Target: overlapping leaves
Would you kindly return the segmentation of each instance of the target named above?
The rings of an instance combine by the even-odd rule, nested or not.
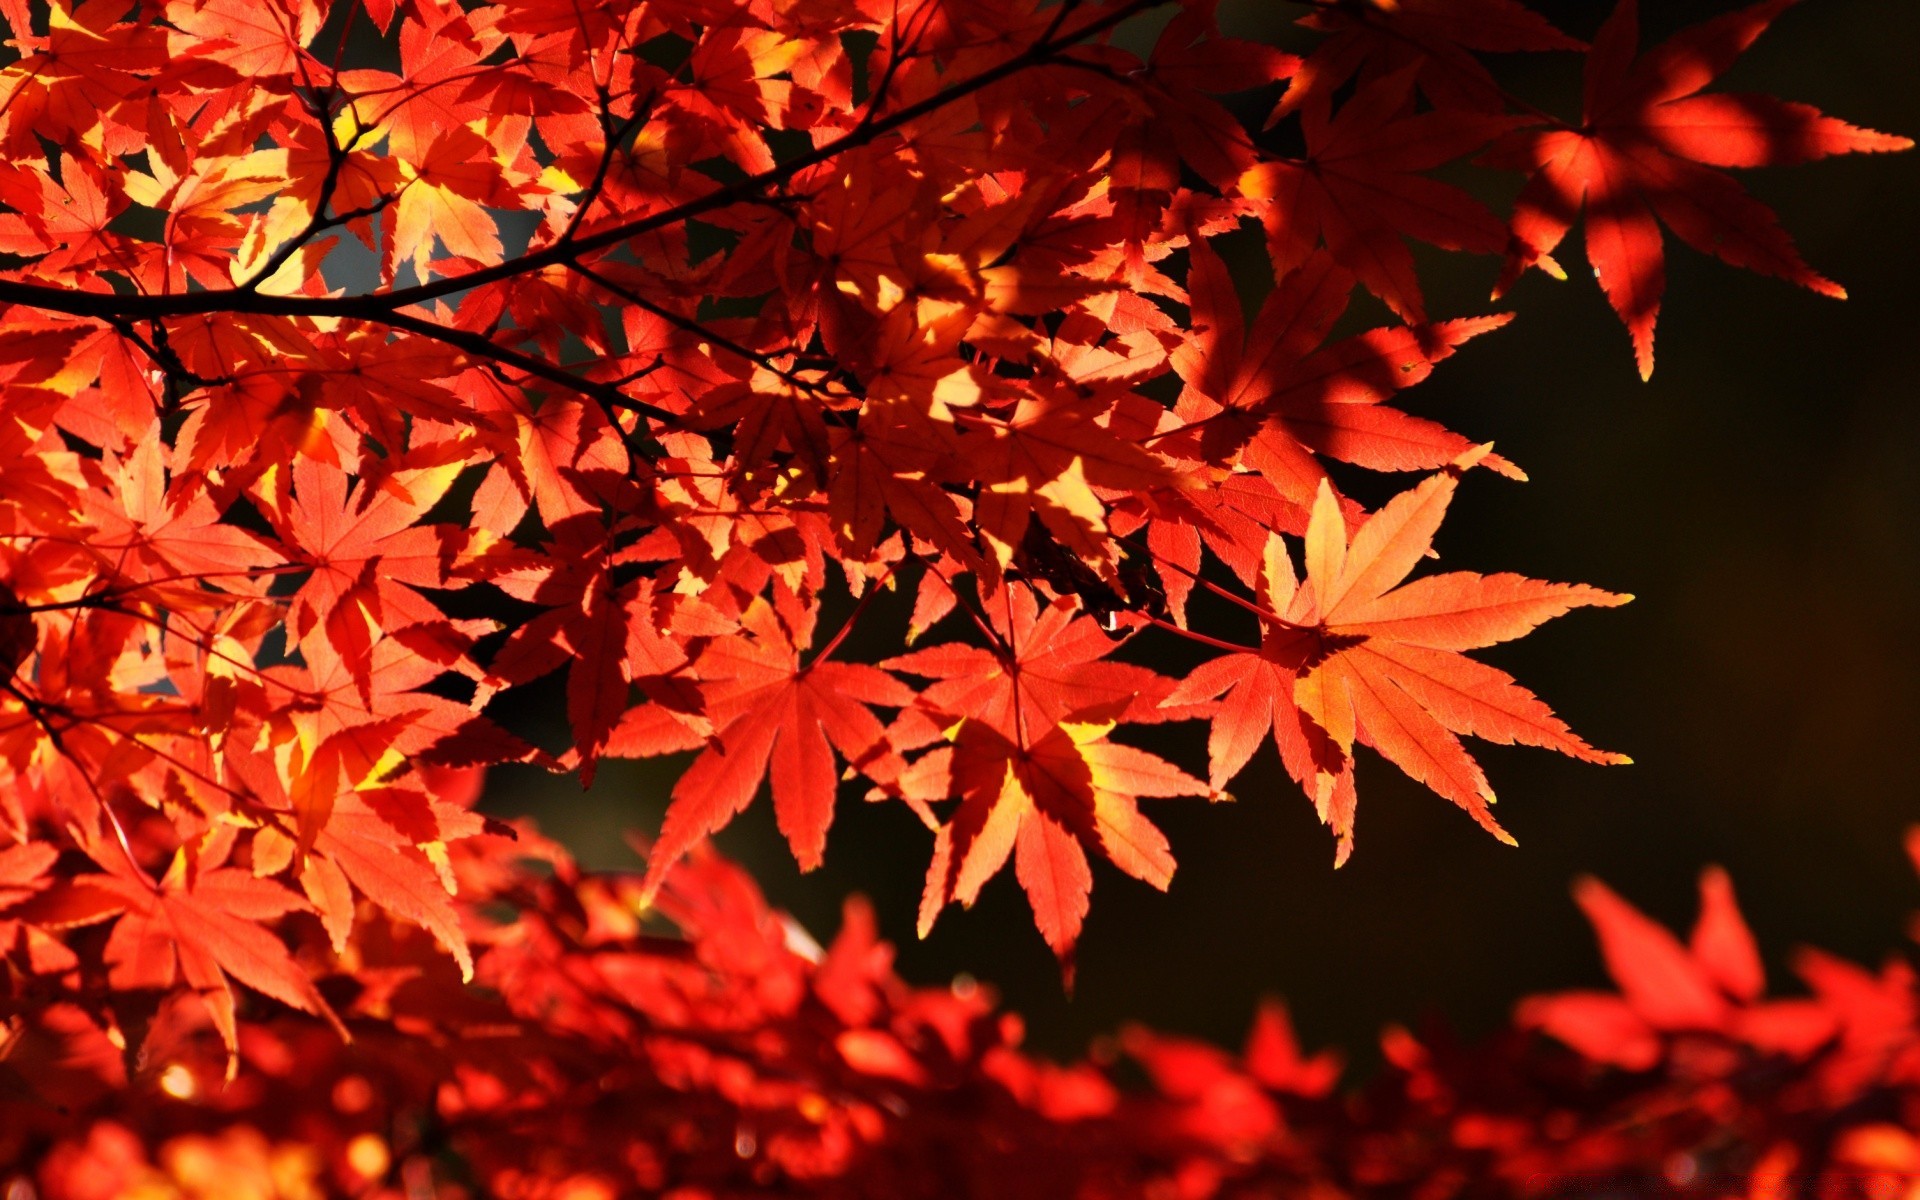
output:
[[[1350,852],[1358,745],[1370,747],[1504,837],[1464,735],[1608,762],[1511,678],[1463,655],[1614,594],[1504,574],[1418,573],[1451,496],[1475,467],[1524,476],[1472,438],[1402,409],[1407,391],[1508,314],[1431,314],[1406,240],[1544,267],[1585,204],[1589,255],[1649,365],[1661,250],[1656,222],[1724,259],[1831,291],[1719,169],[1905,145],[1782,102],[1701,92],[1784,5],[1765,2],[1634,57],[1634,4],[1624,0],[1587,55],[1587,111],[1577,127],[1509,100],[1475,54],[1580,47],[1509,0],[1318,5],[1304,23],[1325,37],[1305,59],[1225,34],[1208,0],[1052,4],[708,3],[91,2],[4,6],[15,49],[0,73],[0,457],[0,810],[23,889],[47,873],[115,900],[66,914],[67,928],[115,922],[89,965],[53,952],[61,922],[32,926],[29,971],[55,990],[104,973],[113,994],[196,993],[236,1049],[235,981],[293,1007],[329,1012],[315,979],[356,972],[367,902],[419,927],[470,971],[450,855],[491,830],[446,772],[512,761],[592,774],[602,758],[694,752],[673,791],[646,887],[764,789],[803,868],[822,862],[835,805],[854,794],[913,807],[932,840],[922,927],[1012,863],[1048,943],[1067,961],[1088,910],[1092,855],[1166,888],[1175,858],[1141,801],[1225,794],[1264,739]],[[1129,742],[1138,724],[1207,720],[1206,778]],[[1511,223],[1441,168],[1473,154],[1527,176]],[[1349,470],[1432,473],[1371,514],[1335,486]],[[1180,681],[1139,664],[1172,638],[1209,656]],[[514,695],[552,686],[554,721],[500,725]],[[1238,283],[1219,250],[1260,231],[1267,261]],[[1127,49],[1131,19],[1176,7],[1144,58]],[[1363,287],[1400,321],[1366,329],[1348,304]],[[872,599],[888,589],[916,598],[904,631]],[[120,995],[93,1000],[102,1027],[129,1016]],[[326,935],[294,957],[300,927]]]

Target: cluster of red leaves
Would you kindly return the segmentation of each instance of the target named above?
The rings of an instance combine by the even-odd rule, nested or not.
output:
[[[564,880],[507,927],[476,916],[471,900],[523,888],[469,803],[477,766],[522,761],[591,776],[599,759],[694,751],[630,909],[770,781],[774,811],[802,866],[819,864],[843,778],[920,816],[932,842],[921,929],[1012,863],[1046,940],[1068,965],[1090,901],[1090,852],[1163,889],[1175,863],[1141,798],[1219,796],[1267,738],[1348,855],[1354,834],[1356,746],[1366,745],[1506,839],[1464,735],[1609,762],[1506,674],[1464,656],[1614,593],[1503,574],[1414,574],[1470,470],[1521,473],[1487,447],[1397,407],[1400,393],[1506,314],[1430,320],[1405,239],[1506,258],[1502,282],[1550,257],[1584,207],[1589,256],[1649,370],[1664,226],[1701,250],[1831,292],[1721,168],[1906,146],[1791,103],[1701,92],[1786,4],[1769,0],[1636,54],[1635,0],[1622,0],[1587,55],[1587,111],[1577,124],[1507,98],[1477,54],[1584,49],[1512,0],[1330,0],[1309,6],[1307,58],[1221,34],[1212,0],[608,0],[477,5],[454,0],[6,0],[12,51],[0,90],[0,909],[9,1018],[150,1064],[179,1021],[209,1020],[235,1071],[250,1052],[240,988],[345,1028],[367,1019],[444,1048],[442,1113],[499,1107],[459,1093],[465,1041],[447,1022],[525,1020],[512,955],[548,987],[555,1061],[589,1058],[680,1002],[642,982],[662,968]],[[501,696],[564,675],[567,745],[541,748],[499,724]],[[1115,737],[1133,724],[1209,721],[1206,779]],[[1214,241],[1263,228],[1272,282],[1251,321]],[[1472,156],[1524,177],[1510,222],[1436,171]],[[615,987],[545,937],[574,910],[636,972]],[[962,1004],[913,1035],[963,1065],[1003,1032]],[[1327,468],[1429,474],[1371,513],[1338,490]],[[1208,659],[1180,680],[1112,656],[1131,639],[1201,646]],[[879,1101],[836,1126],[794,1125],[794,1155],[827,1155],[892,1110]],[[643,1089],[707,1076],[711,1047],[648,1065]],[[1356,286],[1383,300],[1399,324],[1339,329]],[[877,630],[870,599],[886,588],[915,597],[907,630]],[[774,1041],[808,988],[797,980],[752,1021]],[[548,1125],[522,1145],[490,1125],[493,1152],[568,1153]],[[835,657],[878,638],[907,651],[873,664]],[[414,979],[438,979],[429,1016],[401,1004]],[[1124,46],[1154,9],[1167,19],[1140,54]],[[631,986],[631,1020],[587,999]],[[479,944],[492,998],[445,983],[474,976]],[[727,986],[777,987],[728,958]],[[698,954],[732,936],[694,921]],[[269,1052],[302,1063],[305,1034]]]
[[[482,837],[451,856],[477,953],[478,991],[412,926],[375,919],[358,935],[355,978],[327,989],[353,1040],[280,1009],[239,1024],[240,1074],[223,1081],[227,1054],[201,1007],[178,997],[153,1012],[148,1056],[130,1062],[79,1006],[58,1003],[15,1025],[0,1065],[0,1160],[41,1200],[374,1197],[606,1198],[645,1194],[697,1200],[753,1196],[1114,1198],[1588,1196],[1907,1196],[1920,1166],[1920,982],[1904,959],[1875,973],[1812,950],[1796,962],[1808,994],[1767,1000],[1758,956],[1723,873],[1703,875],[1701,917],[1686,945],[1593,880],[1578,888],[1619,991],[1551,995],[1523,1001],[1510,1031],[1476,1047],[1392,1028],[1383,1037],[1386,1065],[1365,1087],[1342,1089],[1337,1055],[1303,1054],[1279,1005],[1261,1010],[1242,1055],[1131,1028],[1077,1065],[1053,1066],[1020,1050],[1021,1024],[974,985],[929,990],[903,985],[863,903],[850,903],[840,935],[824,950],[763,901],[742,871],[702,851],[680,863],[650,903],[637,876],[585,876],[549,849],[544,872],[474,848]],[[11,899],[45,883],[17,853],[0,860],[0,922],[43,912]],[[305,950],[324,954],[324,934],[310,921]]]

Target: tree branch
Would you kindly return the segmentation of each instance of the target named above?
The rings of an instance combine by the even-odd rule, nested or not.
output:
[[[1018,55],[777,166],[668,209],[586,236],[556,243],[505,262],[460,275],[395,290],[340,297],[280,296],[236,289],[154,295],[120,295],[0,279],[0,302],[97,319],[250,313],[297,317],[335,317],[371,321],[402,327],[397,310],[575,260],[645,234],[754,197],[788,181],[809,168],[831,160],[1029,68],[1045,64],[1073,46],[1173,0],[1136,0],[1056,36],[1043,38]]]

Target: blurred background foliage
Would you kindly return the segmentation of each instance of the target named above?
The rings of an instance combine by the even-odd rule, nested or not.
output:
[[[1637,380],[1627,337],[1582,269],[1566,284],[1532,273],[1500,307],[1487,303],[1495,259],[1422,252],[1422,276],[1435,319],[1512,307],[1519,319],[1466,349],[1406,398],[1409,408],[1498,447],[1533,475],[1526,485],[1475,473],[1438,542],[1448,567],[1582,581],[1638,594],[1627,609],[1579,613],[1485,657],[1519,676],[1596,745],[1632,754],[1637,765],[1603,770],[1538,751],[1476,745],[1520,848],[1510,850],[1374,756],[1362,761],[1356,856],[1336,873],[1332,843],[1268,746],[1234,786],[1237,802],[1157,801],[1147,811],[1171,836],[1181,867],[1166,896],[1099,864],[1075,994],[1069,999],[1011,876],[995,880],[972,911],[950,909],[924,943],[912,929],[931,839],[902,805],[868,805],[844,789],[824,871],[799,876],[763,798],[717,840],[823,941],[850,892],[871,896],[907,979],[932,984],[964,973],[994,987],[1027,1018],[1033,1046],[1064,1056],[1131,1019],[1236,1045],[1261,994],[1284,995],[1308,1044],[1342,1043],[1363,1066],[1384,1023],[1439,1019],[1470,1035],[1494,1028],[1523,993],[1604,982],[1590,936],[1566,892],[1576,874],[1596,873],[1670,925],[1692,919],[1694,876],[1708,862],[1729,867],[1779,988],[1792,947],[1809,942],[1870,962],[1897,944],[1920,894],[1898,836],[1920,813],[1920,351],[1920,153],[1741,174],[1752,192],[1776,207],[1811,264],[1851,289],[1845,304],[1723,266],[1669,241],[1669,284],[1652,383]],[[1810,0],[1787,12],[1716,88],[1770,92],[1891,133],[1920,133],[1920,7],[1903,0]],[[533,771],[496,770],[487,804],[499,815],[531,815],[593,867],[636,867],[624,830],[655,831],[685,757],[604,765],[593,788]],[[1578,62],[1569,54],[1494,60],[1516,93],[1571,118],[1578,110]],[[1300,49],[1292,5],[1226,0],[1229,30]],[[1652,0],[1642,5],[1644,43],[1732,6],[1721,0]],[[874,660],[896,650],[907,607],[883,604],[849,654]],[[1204,775],[1204,725],[1149,730],[1153,748]],[[1250,305],[1270,285],[1257,232],[1229,239]],[[1573,35],[1591,37],[1610,4],[1533,0]],[[534,687],[505,714],[534,725],[565,705]],[[1127,655],[1177,673],[1188,662],[1159,638]],[[1514,182],[1467,167],[1456,176],[1503,204]],[[1412,480],[1342,477],[1369,504]],[[1352,324],[1385,324],[1386,310],[1360,296]],[[1583,269],[1575,232],[1560,259]],[[1256,126],[1271,96],[1247,98]]]

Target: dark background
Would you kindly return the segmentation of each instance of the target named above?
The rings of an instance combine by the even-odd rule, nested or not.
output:
[[[825,871],[799,877],[763,798],[718,838],[775,898],[825,941],[849,892],[872,896],[907,978],[933,984],[967,971],[1026,1015],[1035,1046],[1064,1056],[1129,1019],[1236,1044],[1260,995],[1285,995],[1308,1045],[1341,1043],[1364,1064],[1382,1024],[1438,1016],[1473,1034],[1494,1028],[1525,993],[1604,982],[1590,936],[1566,889],[1576,874],[1595,873],[1670,926],[1692,921],[1697,870],[1716,861],[1729,867],[1779,988],[1792,947],[1809,942],[1869,962],[1897,947],[1920,892],[1899,837],[1919,817],[1920,413],[1916,411],[1920,154],[1740,173],[1752,192],[1776,208],[1809,262],[1853,292],[1845,304],[1730,268],[1668,241],[1669,283],[1652,383],[1638,381],[1627,337],[1585,270],[1576,232],[1559,257],[1575,278],[1560,284],[1534,272],[1507,300],[1519,319],[1468,348],[1405,398],[1409,407],[1498,447],[1533,475],[1524,486],[1476,472],[1438,543],[1449,567],[1585,581],[1639,596],[1626,609],[1581,611],[1487,657],[1536,690],[1594,744],[1632,754],[1636,766],[1598,769],[1541,751],[1472,744],[1502,798],[1498,816],[1521,844],[1508,849],[1375,756],[1361,763],[1357,854],[1335,873],[1331,840],[1268,747],[1235,785],[1238,802],[1150,801],[1182,864],[1168,895],[1100,867],[1071,1001],[1008,870],[970,911],[949,909],[925,943],[912,930],[930,839],[905,809],[842,798]],[[1716,88],[1770,92],[1891,133],[1920,134],[1920,7],[1904,0],[1811,0],[1786,14]],[[488,803],[499,813],[532,813],[592,866],[634,867],[621,830],[655,830],[683,758],[606,765],[589,794],[570,779],[498,771]],[[1495,260],[1433,254],[1421,260],[1434,318],[1485,312]],[[1497,61],[1516,90],[1571,116],[1578,104],[1578,59],[1562,53]],[[1649,0],[1643,44],[1730,4]],[[1276,15],[1298,8],[1229,3],[1228,24],[1291,44]],[[1204,726],[1192,722],[1153,745],[1204,775]],[[1590,37],[1607,5],[1542,6],[1568,32]],[[1239,263],[1251,297],[1261,285],[1259,259]],[[1481,173],[1492,197],[1506,180]]]

